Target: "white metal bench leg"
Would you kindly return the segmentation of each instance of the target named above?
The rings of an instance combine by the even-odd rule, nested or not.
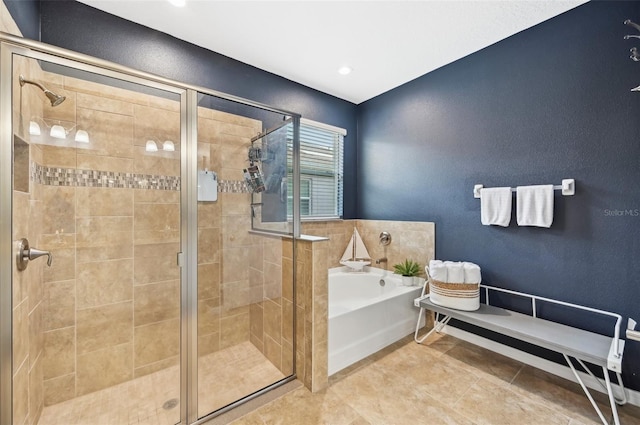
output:
[[[625,389],[621,374],[622,373],[617,372],[616,374],[618,383],[622,391],[623,396],[621,401],[616,399],[616,401],[619,405],[623,405],[627,403],[628,399],[627,398],[627,393]]]
[[[451,317],[447,315],[443,321],[438,321],[437,316],[438,318],[438,313],[435,314],[434,325],[432,329],[426,334],[422,337],[418,339],[418,334],[421,317],[425,309],[421,307],[419,314],[415,332],[414,339],[416,343],[420,344],[426,339],[433,333],[435,332],[439,333],[449,321]]]
[[[591,395],[590,392],[579,375],[570,359],[567,355],[563,353],[564,358],[571,369],[578,382],[600,418],[603,424],[604,425],[609,425],[609,423],[604,416],[601,410]],[[607,369],[603,368],[605,373],[604,374],[607,385],[607,389],[612,407],[613,416],[615,425],[620,425],[618,414],[615,405],[615,400],[612,391]]]
[[[615,397],[614,397],[608,371],[607,367],[602,367],[605,380],[611,408],[614,420],[615,425],[620,425],[619,417],[618,415]]]
[[[586,366],[582,360],[575,358],[582,367],[600,386],[607,394],[609,390],[605,384],[603,384],[601,380],[596,377],[590,369]],[[627,398],[623,383],[622,378],[620,373],[616,373],[617,379],[622,392],[622,398],[620,399],[614,397],[615,401],[618,405],[623,405],[627,403]]]
[[[424,308],[420,308],[415,331],[414,335],[414,339],[416,343],[421,344],[435,329],[435,325],[434,323],[434,328],[421,338],[418,338],[418,334],[420,326],[421,319],[423,314],[425,310]]]

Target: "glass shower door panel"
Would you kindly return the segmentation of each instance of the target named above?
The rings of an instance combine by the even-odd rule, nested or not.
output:
[[[280,200],[281,178],[285,176],[286,167],[274,185],[268,179],[271,156],[257,136],[265,129],[282,124],[282,115],[236,104],[206,95],[201,95],[198,111],[198,174],[212,173],[217,177],[218,193],[216,200],[198,200],[198,327],[198,416],[202,417],[245,398],[293,374],[293,296],[292,292],[293,266],[291,239],[252,233],[252,221],[263,210],[260,196],[270,191]],[[260,174],[264,187],[259,190],[245,181],[245,171],[252,167]]]
[[[265,184],[265,190],[260,192],[255,191],[252,195],[252,204],[261,206],[252,217],[252,229],[287,234],[293,234],[292,206],[293,193],[289,189],[292,183],[292,155],[293,125],[290,119],[276,127],[264,131],[261,136],[254,139],[252,145],[262,152],[263,159],[259,163],[262,167]]]
[[[13,291],[14,424],[39,418],[38,424],[108,423],[117,425],[146,420],[152,423],[178,423],[180,419],[180,273],[175,254],[180,251],[180,100],[177,94],[42,61],[14,56],[13,76],[14,140],[13,240],[28,239],[31,247],[53,254],[50,267],[45,259],[32,259],[23,271],[14,270]]]

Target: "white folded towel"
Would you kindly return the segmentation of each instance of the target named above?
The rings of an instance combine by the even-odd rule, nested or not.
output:
[[[512,200],[511,187],[498,187],[496,188],[484,188],[480,190],[481,198],[481,223],[484,225],[496,225],[504,227],[509,227],[511,216]]]
[[[429,264],[429,268],[428,272],[432,279],[442,282],[447,282],[447,269],[444,263],[440,260],[431,260]]]
[[[477,264],[468,262],[463,262],[464,272],[464,283],[471,284],[477,284],[481,283],[482,278],[481,277],[481,269]]]
[[[464,263],[458,262],[445,261],[444,265],[445,263],[447,270],[447,276],[448,280],[445,282],[452,283],[465,283],[465,274],[463,264]]]
[[[554,194],[553,185],[538,185],[536,186],[527,186],[517,187],[517,222],[519,226],[533,226],[549,228],[553,222],[554,200]]]

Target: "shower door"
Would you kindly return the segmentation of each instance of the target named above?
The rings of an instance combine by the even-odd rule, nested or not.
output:
[[[286,175],[286,142],[278,158],[283,158],[282,172],[273,183],[266,169],[278,165],[274,151],[262,143],[254,143],[263,130],[282,123],[284,115],[251,106],[242,105],[210,95],[200,94],[197,113],[198,157],[198,176],[216,175],[219,193],[216,201],[200,193],[197,211],[198,238],[197,301],[197,383],[198,417],[233,407],[239,401],[291,377],[294,373],[293,298],[293,240],[287,230],[286,216],[280,234],[252,233],[252,222],[262,211],[261,195],[273,195],[280,199],[281,181]],[[262,184],[254,184],[244,180],[250,169]]]
[[[263,156],[256,162],[262,169],[266,186],[264,191],[252,193],[252,204],[260,207],[253,209],[252,220],[252,229],[283,233],[293,233],[292,207],[292,192],[288,188],[293,182],[292,162],[293,134],[293,119],[288,119],[274,127],[262,132],[252,139],[252,146],[259,149]]]
[[[191,424],[224,412],[272,388],[294,379],[296,345],[294,319],[296,307],[294,291],[296,221],[287,215],[280,232],[254,232],[251,225],[260,201],[244,178],[251,156],[252,138],[287,121],[293,114],[215,92],[200,92],[190,86],[48,46],[0,34],[0,222],[0,424]],[[282,179],[264,189],[284,201]],[[295,161],[282,166],[295,174]],[[256,169],[266,166],[266,155]]]
[[[118,74],[102,71],[100,76],[87,67],[60,60],[49,62],[47,56],[33,53],[34,58],[8,53],[4,49],[2,67],[11,75],[12,129],[12,190],[9,210],[3,210],[4,218],[11,214],[11,243],[13,249],[11,271],[12,289],[3,288],[2,297],[11,294],[1,307],[10,309],[12,327],[11,358],[13,424],[80,424],[179,423],[181,419],[181,273],[176,254],[181,251],[181,99],[179,91],[118,78]]]

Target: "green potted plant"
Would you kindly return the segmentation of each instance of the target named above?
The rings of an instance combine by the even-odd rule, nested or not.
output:
[[[403,284],[406,286],[413,286],[414,282],[414,277],[417,276],[420,270],[420,267],[418,263],[414,261],[409,259],[405,259],[405,261],[400,263],[393,266],[395,273],[402,276]]]

